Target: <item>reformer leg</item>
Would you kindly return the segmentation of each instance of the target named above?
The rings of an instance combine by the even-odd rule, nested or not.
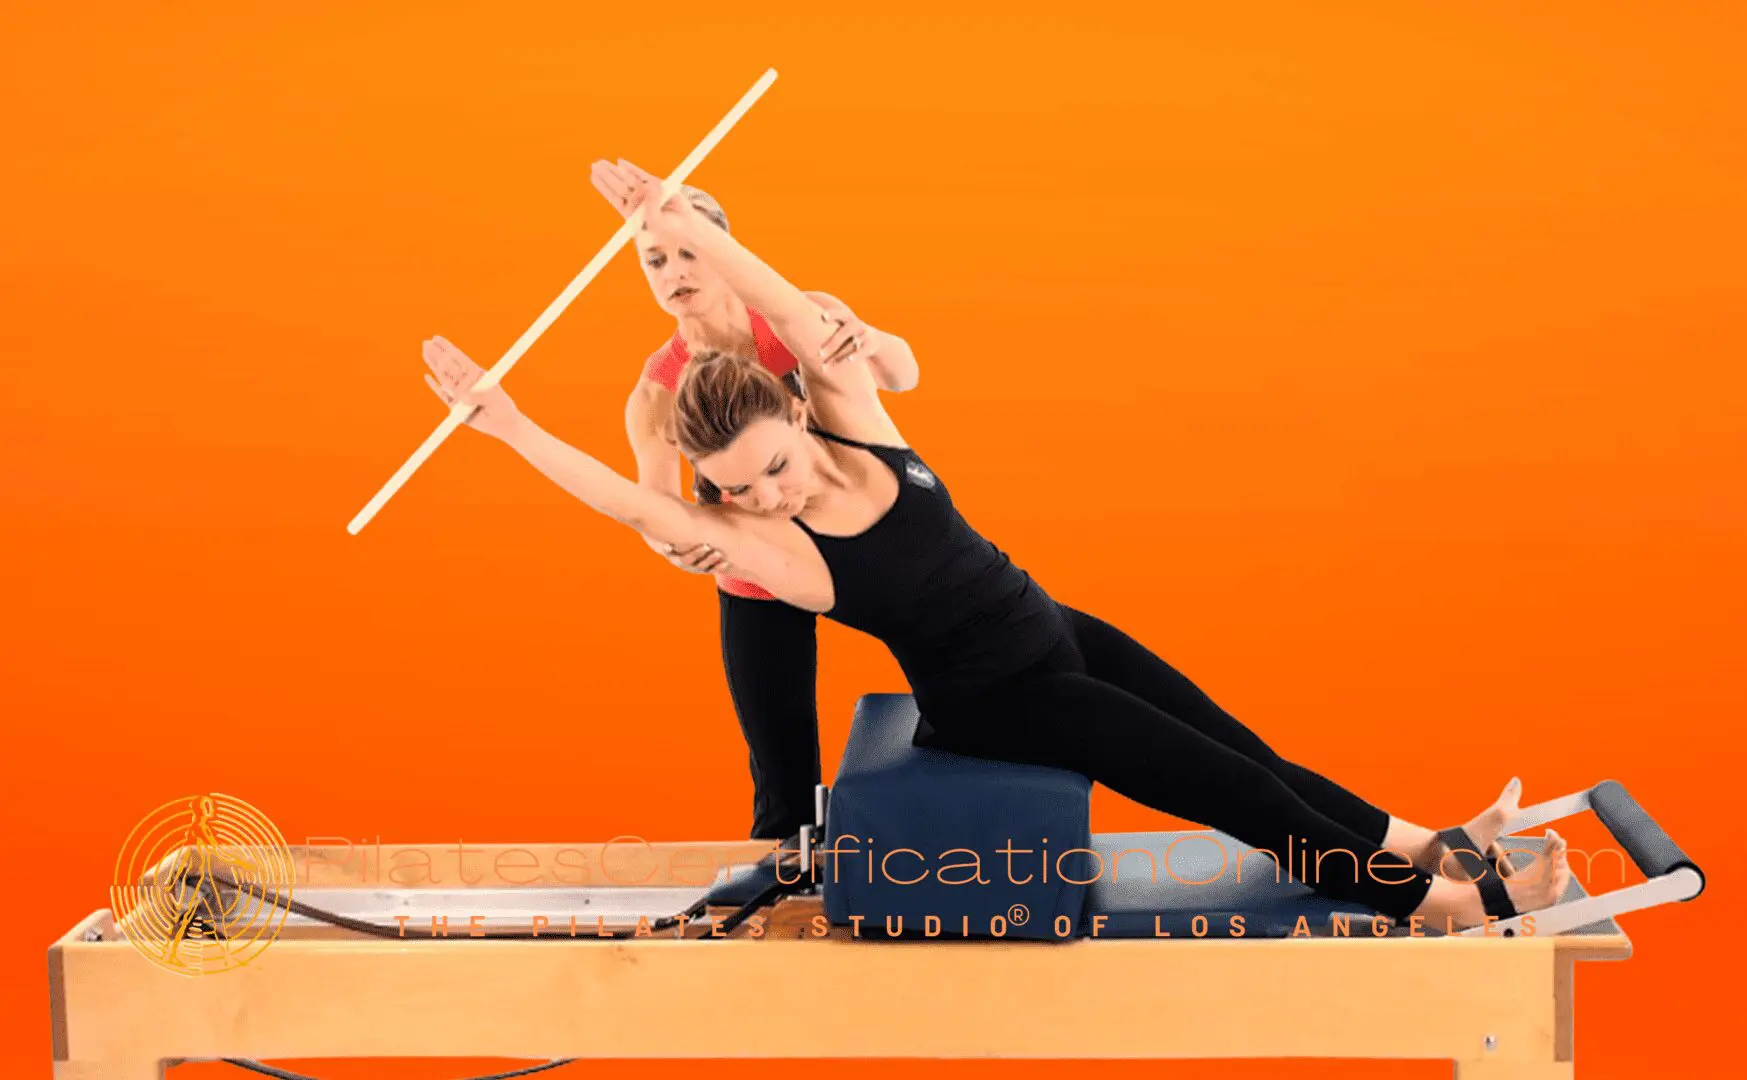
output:
[[[1531,1061],[1485,1058],[1473,1060],[1459,1060],[1454,1063],[1454,1076],[1459,1080],[1574,1080],[1574,1004],[1575,960],[1569,956],[1554,956],[1554,1006],[1553,1061]]]

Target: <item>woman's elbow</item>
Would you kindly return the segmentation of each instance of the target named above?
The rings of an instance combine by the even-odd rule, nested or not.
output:
[[[886,389],[895,392],[908,392],[916,389],[920,380],[920,367],[906,345],[892,358],[892,362],[885,365]]]

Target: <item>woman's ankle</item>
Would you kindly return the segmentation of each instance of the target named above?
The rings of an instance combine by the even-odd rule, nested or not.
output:
[[[1436,858],[1437,837],[1435,831],[1391,816],[1381,847],[1388,851],[1401,854],[1422,869],[1431,870]]]

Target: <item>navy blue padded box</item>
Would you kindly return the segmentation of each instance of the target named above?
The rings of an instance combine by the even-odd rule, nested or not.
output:
[[[920,714],[907,694],[869,694],[859,700],[848,741],[831,790],[820,872],[827,918],[835,925],[854,925],[850,916],[860,914],[862,935],[886,937],[888,919],[907,936],[928,930],[927,917],[937,918],[939,935],[1070,940],[1078,933],[1089,886],[1098,871],[1096,861],[1074,849],[1091,849],[1090,781],[1080,774],[1058,769],[977,759],[912,745]]]

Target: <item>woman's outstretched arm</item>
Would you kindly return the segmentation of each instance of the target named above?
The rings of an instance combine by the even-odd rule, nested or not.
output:
[[[688,247],[715,270],[743,301],[763,314],[777,335],[798,359],[811,386],[821,380],[839,380],[857,371],[870,389],[876,384],[864,365],[826,364],[822,351],[838,328],[824,308],[728,233],[710,226],[682,196],[671,199],[658,210],[655,206],[655,191],[645,205],[645,219],[653,230],[672,229],[675,242]]]
[[[631,481],[584,452],[560,440],[523,415],[500,386],[479,393],[470,389],[484,371],[445,339],[434,338],[424,343],[424,357],[434,376],[426,376],[427,383],[446,405],[463,404],[477,406],[467,424],[504,442],[557,485],[601,513],[627,525],[651,540],[681,548],[707,543],[736,568],[736,574],[785,599],[794,594],[794,561],[789,553],[748,530],[736,527],[720,512],[691,504],[677,496]]]
[[[660,543],[709,542],[702,533],[714,531],[713,515],[660,491],[639,484],[621,475],[588,454],[560,440],[518,412],[513,421],[500,428],[498,438],[556,484],[599,512]]]
[[[825,308],[746,248],[736,237],[710,223],[682,193],[662,201],[658,184],[639,181],[645,227],[665,244],[690,250],[721,276],[732,291],[766,318],[774,332],[800,363],[809,393],[825,391],[841,398],[857,412],[884,427],[892,427],[879,400],[879,387],[866,364],[836,362],[821,352],[839,329]]]
[[[910,344],[898,335],[870,326],[839,299],[824,292],[809,291],[804,294],[822,309],[831,331],[815,355],[828,365],[850,361],[867,365],[878,388],[892,392],[906,392],[919,384],[919,365]],[[615,164],[600,159],[591,167],[591,179],[597,191],[622,215],[629,217],[662,182],[658,178],[623,158]],[[686,199],[707,221],[725,234],[728,230],[724,219],[711,214],[693,199]],[[759,301],[734,289],[742,301],[771,317]]]

